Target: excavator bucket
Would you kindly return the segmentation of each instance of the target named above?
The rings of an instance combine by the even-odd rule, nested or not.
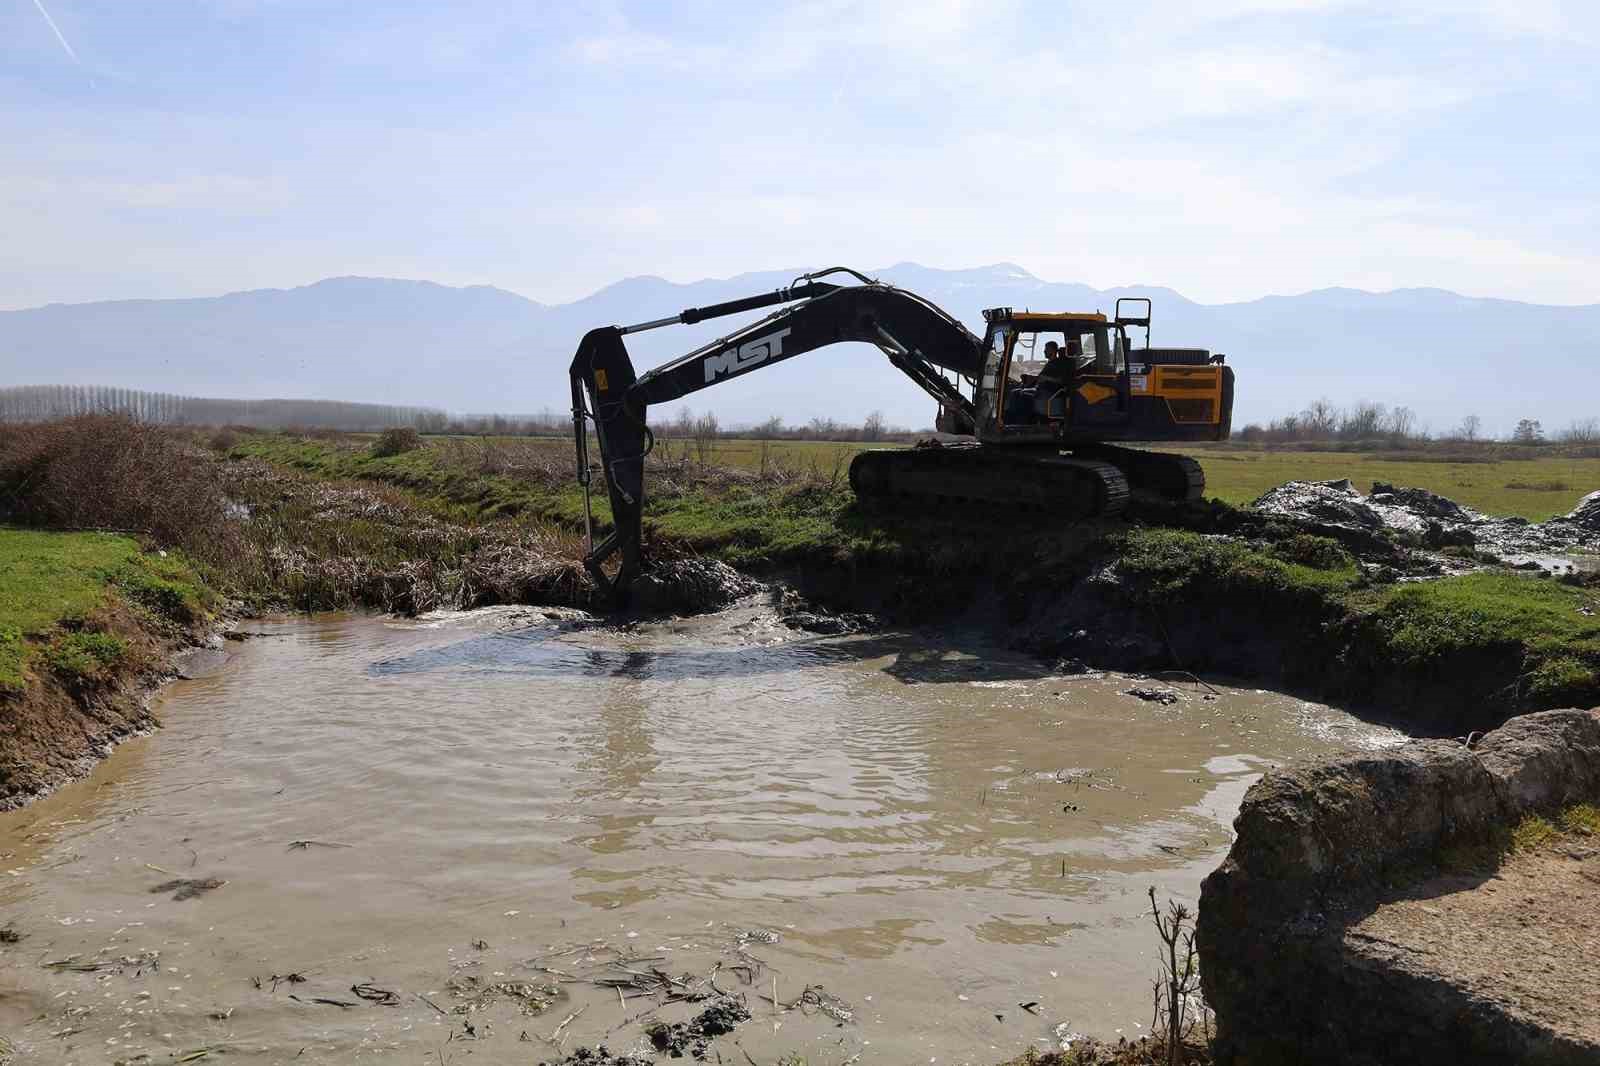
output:
[[[594,543],[591,522],[589,551],[583,562],[598,582],[614,594],[622,597],[642,566],[641,553],[644,459],[653,444],[644,405],[626,398],[637,377],[618,327],[606,327],[590,331],[581,342],[571,366],[576,445],[580,477],[588,504],[589,478],[586,414],[593,419],[612,516],[613,529],[599,544]],[[614,578],[607,578],[602,568],[609,556],[619,553],[622,561]]]

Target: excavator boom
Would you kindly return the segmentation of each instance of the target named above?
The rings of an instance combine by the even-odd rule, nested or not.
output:
[[[972,424],[973,404],[941,371],[974,379],[981,371],[981,341],[947,313],[920,297],[840,268],[799,277],[790,287],[630,326],[598,328],[584,335],[570,369],[578,475],[589,497],[588,423],[592,418],[613,518],[613,530],[600,544],[593,543],[593,520],[586,515],[591,547],[585,563],[599,581],[622,591],[640,570],[645,458],[654,444],[646,419],[649,405],[673,401],[723,381],[835,343],[854,341],[872,344],[948,410]],[[777,304],[792,305],[644,374],[637,375],[623,339],[628,334],[749,311]],[[607,581],[600,566],[614,553],[621,553],[621,566],[614,580]],[[817,280],[838,271],[852,274],[861,284],[839,285]]]

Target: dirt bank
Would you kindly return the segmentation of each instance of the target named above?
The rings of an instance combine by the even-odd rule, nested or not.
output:
[[[20,691],[0,692],[0,809],[15,809],[86,774],[121,741],[159,726],[149,702],[157,687],[169,678],[210,669],[222,655],[223,639],[208,618],[179,625],[126,603],[113,601],[68,634],[90,632],[115,639],[121,650],[115,663],[92,670],[75,669],[71,661],[42,662]]]
[[[1581,849],[1577,860],[1519,850],[1529,820],[1600,800],[1600,711],[1554,710],[1515,719],[1471,745],[1434,740],[1318,766],[1271,772],[1249,790],[1235,824],[1236,840],[1225,863],[1203,883],[1198,941],[1207,998],[1217,1013],[1219,1061],[1337,1063],[1502,1061],[1600,1062],[1600,1032],[1563,990],[1592,988],[1600,973],[1589,921],[1573,922],[1571,890],[1586,879],[1565,861],[1586,861],[1593,851]],[[1472,950],[1453,954],[1449,946],[1466,936]],[[1429,923],[1452,925],[1447,936]]]

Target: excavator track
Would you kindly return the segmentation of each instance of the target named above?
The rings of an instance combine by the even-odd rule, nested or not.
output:
[[[1015,450],[971,444],[928,444],[909,449],[867,451],[857,454],[850,467],[850,482],[859,499],[901,498],[992,502],[1003,507],[1036,509],[1076,519],[1121,514],[1129,499],[1128,481],[1115,464],[1097,459],[1023,453]]]
[[[1205,486],[1204,471],[1197,460],[1183,455],[1097,443],[1073,447],[1073,454],[1079,457],[1107,462],[1121,470],[1133,492],[1174,501],[1198,501],[1203,497]]]

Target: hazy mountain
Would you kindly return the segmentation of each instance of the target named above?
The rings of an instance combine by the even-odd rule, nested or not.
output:
[[[338,277],[291,290],[258,290],[211,298],[104,302],[0,312],[0,384],[102,384],[192,394],[253,398],[292,396],[436,406],[458,411],[534,412],[567,407],[566,365],[582,333],[596,325],[641,321],[787,284],[798,271],[776,271],[678,285],[653,276],[626,279],[570,304],[546,306],[493,287],[452,288],[422,281]],[[1141,287],[1108,290],[1044,281],[1009,263],[951,272],[902,263],[873,274],[933,299],[981,332],[981,309],[1002,304],[1044,310],[1112,310],[1117,296],[1151,296],[1156,344],[1202,346],[1227,353],[1240,378],[1235,424],[1278,416],[1321,396],[1340,404],[1366,399],[1410,407],[1440,431],[1475,411],[1489,430],[1504,431],[1520,417],[1540,418],[1551,429],[1595,414],[1600,386],[1600,306],[1552,307],[1418,289],[1376,294],[1340,288],[1225,305],[1199,305],[1168,289]],[[852,421],[877,408],[893,423],[918,426],[931,422],[930,402],[870,347],[840,345],[688,398],[695,409],[715,409],[725,424],[758,421],[776,413],[792,424],[822,415]],[[734,328],[748,316],[640,334],[629,343],[642,369]]]

